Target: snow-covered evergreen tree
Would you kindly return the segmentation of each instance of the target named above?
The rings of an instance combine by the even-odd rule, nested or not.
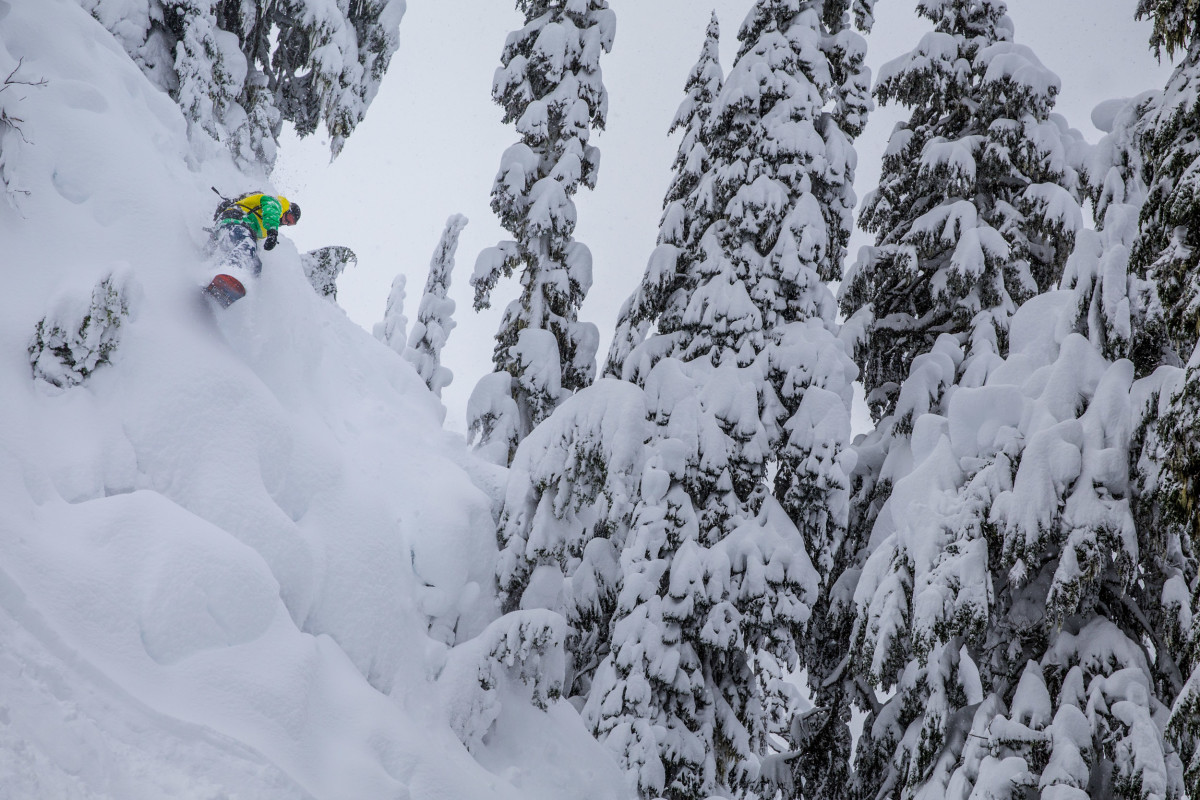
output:
[[[455,324],[452,317],[455,305],[448,295],[459,237],[468,220],[465,216],[455,214],[449,218],[430,263],[429,273],[414,325],[408,336],[408,348],[404,355],[414,366],[432,392],[440,397],[442,389],[450,383],[453,377],[452,372],[441,364],[441,353]]]
[[[51,311],[39,321],[27,349],[33,377],[61,388],[67,388],[81,384],[99,367],[110,363],[120,343],[122,326],[130,314],[132,301],[138,291],[136,280],[127,271],[105,275],[88,293],[65,291],[58,296]]]
[[[1081,226],[1083,147],[1080,137],[1051,112],[1059,83],[1028,48],[1012,43],[1013,27],[1002,2],[944,0],[919,4],[917,12],[935,24],[914,51],[884,66],[875,92],[882,102],[897,100],[912,108],[911,119],[892,132],[880,187],[867,198],[862,223],[878,237],[849,273],[840,298],[878,428],[859,443],[846,565],[830,617],[854,618],[852,647],[864,653],[840,665],[847,685],[895,690],[893,698],[881,706],[870,691],[855,698],[870,715],[858,751],[858,796],[941,796],[968,729],[962,710],[995,691],[1007,704],[1027,659],[1042,659],[1036,643],[1023,642],[1001,657],[995,648],[1054,626],[1043,613],[1017,634],[1005,628],[1028,579],[1044,594],[1048,579],[1029,575],[1057,562],[1066,533],[1047,535],[1032,568],[1002,546],[993,503],[1019,465],[1014,445],[996,440],[991,453],[931,452],[954,399],[989,383],[1005,363],[1013,335],[1008,322],[1021,303],[1057,284]],[[1090,306],[1096,264],[1077,252],[1078,303]],[[1071,321],[1119,351],[1118,330],[1086,327],[1105,318],[1084,313]],[[1123,225],[1114,222],[1109,244],[1129,243],[1128,214]],[[1123,274],[1111,276],[1110,299],[1118,285],[1124,298],[1128,288]],[[1128,479],[1111,489],[1114,497],[1128,497]]]
[[[709,127],[713,106],[725,81],[719,59],[720,23],[713,12],[699,58],[689,74],[685,87],[685,98],[678,108],[669,132],[683,131],[673,166],[674,173],[665,197],[657,247],[651,255],[643,280],[622,308],[604,371],[606,375],[621,377],[625,362],[633,348],[644,341],[652,325],[661,333],[679,329],[687,299],[695,286],[685,287],[682,282],[695,274],[694,264],[701,258],[700,238],[715,218]]]
[[[965,346],[966,364],[986,374],[987,364],[1007,353],[1008,319],[1023,300],[1056,285],[1082,220],[1078,202],[1079,181],[1074,164],[1080,138],[1051,112],[1060,84],[1028,48],[1012,42],[1012,25],[1002,1],[930,0],[919,5],[918,12],[935,24],[912,52],[885,65],[874,92],[883,103],[897,101],[913,109],[910,119],[893,132],[886,151],[880,186],[866,198],[861,218],[862,227],[876,234],[876,246],[865,250],[848,275],[840,298],[843,310],[861,332],[856,350],[875,420],[893,412],[902,383],[916,357],[930,351],[940,334],[951,333]]]
[[[179,103],[192,128],[203,132],[229,149],[241,165],[268,172],[274,163],[282,121],[292,122],[301,135],[312,134],[323,121],[335,158],[374,98],[383,75],[398,44],[398,29],[405,7],[405,0],[271,0],[78,0],[115,37],[144,72]]]
[[[782,678],[798,664],[797,643],[817,596],[818,579],[807,552],[830,554],[846,521],[849,386],[856,371],[836,337],[834,299],[822,281],[839,277],[853,204],[853,142],[869,109],[862,37],[850,30],[846,3],[764,2],[755,5],[740,30],[740,55],[716,97],[715,25],[710,30],[681,111],[685,134],[657,249],[642,285],[627,305],[608,369],[643,387],[653,429],[630,533],[626,534],[611,653],[597,671],[584,716],[631,773],[643,795],[677,798],[784,791],[795,770],[780,760],[763,770],[773,748],[791,737],[799,696]],[[766,478],[778,463],[777,500]]]
[[[948,798],[1036,796],[1178,798],[1183,790],[1182,747],[1166,735],[1169,706],[1182,687],[1187,665],[1179,621],[1193,619],[1195,566],[1185,539],[1151,520],[1146,504],[1155,491],[1141,439],[1156,413],[1150,400],[1162,395],[1162,373],[1134,381],[1139,329],[1154,322],[1154,289],[1131,269],[1129,256],[1146,182],[1136,144],[1149,98],[1125,104],[1085,169],[1099,230],[1080,233],[1062,275],[1064,291],[1032,297],[1011,318],[1004,353],[977,345],[990,337],[957,330],[942,333],[927,353],[915,346],[906,378],[879,396],[883,416],[875,433],[859,446],[858,505],[853,534],[872,542],[853,589],[856,611],[849,666],[856,679],[894,694],[885,704],[866,696],[869,714],[858,752],[855,796]],[[914,262],[920,266],[922,242],[915,240]]]
[[[1141,141],[1150,191],[1142,211],[1140,233],[1131,258],[1134,268],[1147,274],[1161,298],[1161,327],[1146,338],[1151,346],[1157,345],[1160,363],[1181,365],[1183,370],[1167,370],[1155,405],[1156,419],[1148,428],[1141,461],[1148,497],[1142,508],[1145,525],[1160,528],[1164,541],[1178,543],[1174,563],[1191,582],[1181,581],[1169,599],[1163,594],[1163,625],[1175,634],[1170,640],[1186,680],[1179,693],[1170,723],[1171,737],[1185,762],[1188,790],[1192,797],[1200,794],[1200,623],[1194,613],[1200,602],[1196,547],[1200,528],[1200,404],[1200,268],[1195,251],[1200,229],[1195,143],[1200,133],[1200,104],[1194,94],[1200,83],[1200,31],[1193,6],[1180,0],[1140,0],[1137,15],[1153,19],[1152,47],[1169,55],[1183,54],[1161,98],[1151,105]]]
[[[572,238],[577,213],[572,197],[581,186],[595,187],[600,151],[588,142],[593,128],[603,129],[608,102],[599,62],[601,55],[612,48],[616,19],[606,0],[518,0],[517,6],[525,14],[526,26],[508,35],[493,85],[493,98],[504,110],[504,122],[514,124],[521,139],[504,153],[492,192],[492,208],[514,238],[482,252],[472,277],[477,311],[489,305],[491,292],[499,280],[520,270],[521,295],[505,309],[494,353],[495,370],[508,373],[519,418],[505,426],[522,437],[552,412],[565,396],[592,383],[599,335],[594,325],[578,320],[578,310],[592,282],[592,261],[589,249]]]
[[[402,356],[406,350],[408,342],[407,326],[408,321],[404,311],[407,277],[402,273],[394,277],[388,296],[383,320],[373,327],[373,336]]]
[[[306,276],[316,292],[332,301],[336,301],[337,293],[337,280],[347,267],[357,263],[357,255],[349,247],[333,245],[320,248],[301,255],[301,264]]]

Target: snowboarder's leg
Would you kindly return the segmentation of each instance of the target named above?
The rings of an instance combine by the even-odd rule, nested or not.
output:
[[[233,263],[247,270],[257,277],[261,272],[262,267],[257,250],[257,241],[250,229],[243,225],[229,226],[230,230],[229,238],[231,246],[230,257]]]
[[[218,269],[229,270],[236,267],[247,271],[256,276],[261,273],[261,264],[257,252],[257,244],[254,234],[247,226],[236,224],[218,226],[211,234],[210,248],[219,258]],[[247,294],[241,281],[231,275],[222,273],[215,276],[210,284],[205,288],[205,292],[224,308]]]
[[[256,276],[260,274],[262,266],[257,251],[257,243],[253,233],[248,227],[238,224],[222,225],[214,232],[215,248],[220,255],[220,263],[222,267],[238,267],[246,270]]]

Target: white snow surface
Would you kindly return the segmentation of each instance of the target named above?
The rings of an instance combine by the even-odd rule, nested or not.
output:
[[[491,724],[470,753],[449,723],[453,708],[437,685],[451,643],[469,642],[498,617],[492,584],[496,547],[489,497],[469,477],[486,472],[441,425],[443,409],[410,365],[311,290],[286,231],[243,300],[222,312],[198,291],[216,271],[202,253],[218,186],[228,195],[252,188],[222,152],[190,144],[179,108],[149,82],[107,31],[71,0],[0,0],[0,71],[46,83],[9,93],[7,110],[22,120],[22,137],[4,139],[10,191],[0,204],[6,290],[0,297],[0,570],[0,798],[498,798],[623,798],[615,766],[565,702],[540,712],[515,680],[489,709]],[[39,319],[76,301],[113,272],[127,285],[131,310],[112,360],[79,385],[64,390],[33,378],[26,350]]]

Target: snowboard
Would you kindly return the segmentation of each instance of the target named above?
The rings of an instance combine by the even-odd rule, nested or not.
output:
[[[235,277],[225,274],[217,274],[204,290],[205,294],[211,297],[223,308],[228,308],[232,303],[245,296],[246,292],[244,285]]]

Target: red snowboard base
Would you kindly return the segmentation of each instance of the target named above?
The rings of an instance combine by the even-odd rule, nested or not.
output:
[[[226,308],[239,299],[245,296],[246,292],[244,285],[237,279],[227,274],[219,274],[214,277],[209,285],[205,288],[204,292],[215,300],[221,307]]]

